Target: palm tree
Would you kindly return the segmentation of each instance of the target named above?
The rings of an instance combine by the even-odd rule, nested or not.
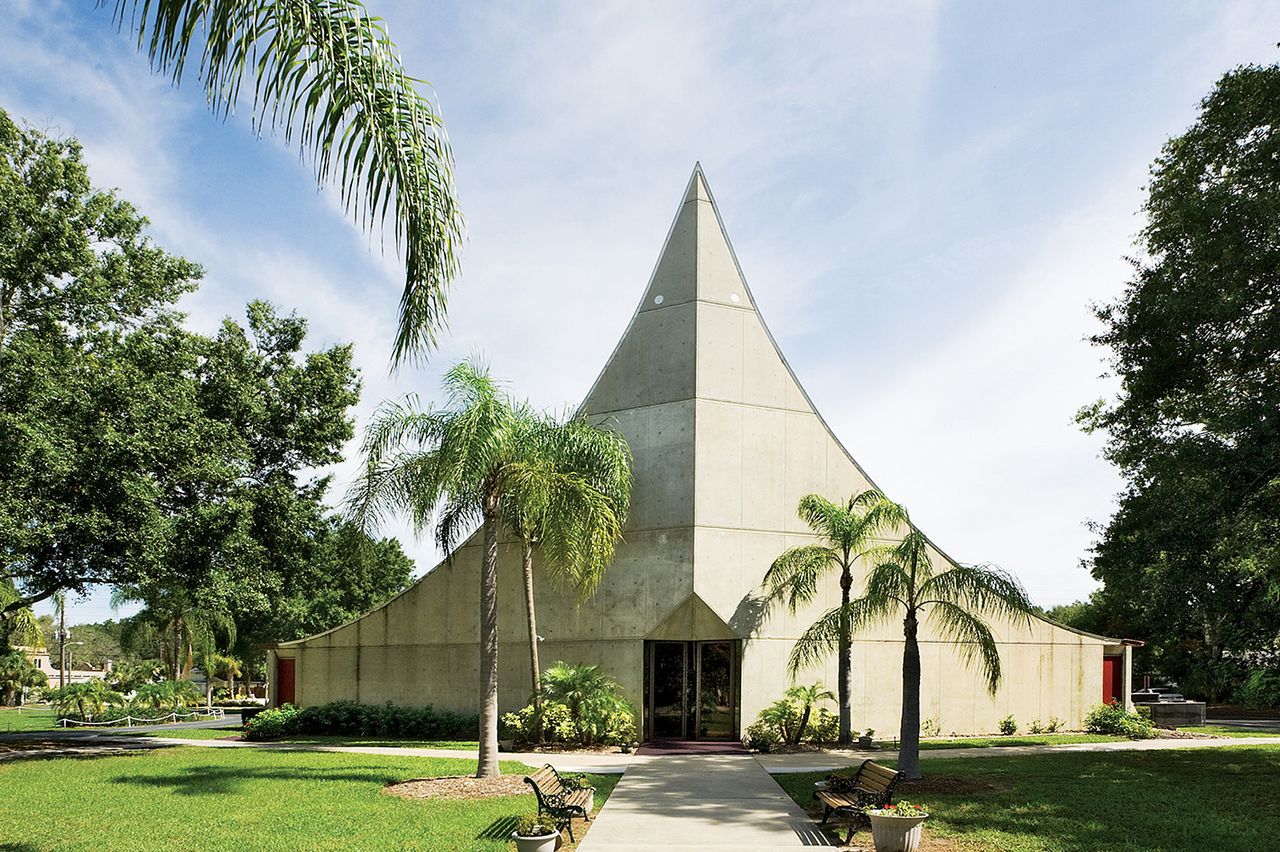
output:
[[[364,526],[379,522],[388,514],[405,513],[419,532],[433,525],[440,549],[451,556],[460,539],[478,523],[482,532],[480,583],[480,744],[477,777],[497,776],[498,665],[497,661],[498,535],[509,502],[535,501],[538,495],[562,495],[546,502],[548,516],[568,511],[558,507],[572,503],[560,493],[568,476],[548,465],[533,451],[540,429],[528,407],[514,405],[484,367],[465,361],[452,367],[444,376],[446,407],[422,409],[413,399],[381,406],[369,426],[363,449],[367,464],[348,497],[350,514]],[[550,561],[571,565],[581,527],[572,525],[562,530],[547,525],[539,544]]]
[[[371,231],[391,216],[396,245],[405,252],[406,274],[392,361],[435,348],[445,324],[447,287],[456,275],[464,227],[453,180],[453,158],[438,107],[419,90],[430,84],[407,75],[383,21],[370,15],[361,0],[115,0],[114,17],[117,25],[135,33],[139,49],[147,52],[153,69],[180,83],[193,44],[201,51],[195,66],[212,110],[223,118],[234,111],[246,79],[252,87],[252,120],[256,130],[279,131],[313,162],[318,181],[336,183],[346,209]]]
[[[48,685],[47,676],[32,664],[24,651],[13,650],[0,656],[0,704],[10,705],[19,704],[28,690]]]
[[[146,604],[146,609],[122,623],[121,642],[129,650],[141,649],[153,643],[157,646],[171,679],[177,681],[189,676],[195,654],[212,654],[221,635],[229,645],[235,642],[236,628],[234,621],[226,608],[202,595],[179,587],[155,588],[118,587],[111,595],[111,606],[117,608],[127,601],[140,601]]]
[[[841,604],[822,614],[801,636],[790,655],[789,668],[792,678],[803,668],[822,659],[834,648],[838,650],[838,679],[839,745],[850,745],[852,741],[851,716],[851,631],[848,619],[854,560],[884,523],[881,492],[871,489],[852,496],[843,504],[834,503],[817,494],[806,495],[799,503],[798,514],[822,540],[818,543],[790,548],[776,559],[764,576],[766,606],[773,606],[785,600],[792,614],[818,596],[820,583],[827,574],[838,568]]]
[[[862,596],[846,605],[846,619],[853,632],[901,613],[904,639],[899,768],[909,778],[919,778],[920,694],[921,666],[917,635],[921,618],[926,616],[941,635],[953,645],[966,665],[976,666],[985,679],[989,691],[994,695],[1002,676],[998,646],[984,617],[1006,618],[1017,624],[1030,624],[1032,605],[1024,589],[1011,575],[995,567],[953,564],[945,570],[935,573],[929,540],[911,523],[907,509],[884,498],[873,511],[887,524],[907,532],[897,543],[869,548],[864,555],[871,564]]]
[[[802,739],[808,726],[813,707],[820,702],[827,700],[837,700],[835,695],[819,682],[807,686],[795,685],[786,690],[785,697],[801,707],[801,715],[791,745],[797,745]]]
[[[4,608],[9,604],[20,599],[22,595],[10,578],[0,577],[0,631],[0,640],[11,646],[43,647],[44,643],[43,631],[31,607],[23,607],[4,613]]]
[[[534,593],[534,549],[549,537],[561,540],[545,549],[544,567],[553,582],[573,587],[581,600],[595,593],[610,563],[628,511],[632,478],[629,446],[619,434],[576,417],[565,420],[549,418],[531,421],[531,434],[527,445],[529,462],[542,468],[546,475],[530,480],[531,486],[505,503],[504,523],[522,542],[522,561],[536,735],[540,736],[542,713],[542,690]]]

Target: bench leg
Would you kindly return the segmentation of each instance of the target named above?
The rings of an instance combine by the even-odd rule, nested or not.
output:
[[[825,825],[826,824],[831,813],[831,809],[830,806],[824,805],[824,812],[821,824]]]
[[[567,822],[567,826],[571,842],[576,843],[574,836],[572,824],[572,817],[570,817]]]

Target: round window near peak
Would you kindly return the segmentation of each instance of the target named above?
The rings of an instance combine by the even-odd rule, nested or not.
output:
[[[661,294],[657,294],[653,300],[654,304],[659,305],[663,304],[664,300],[664,296]]]
[[[731,293],[729,299],[734,303],[740,303],[740,297],[738,293]]]

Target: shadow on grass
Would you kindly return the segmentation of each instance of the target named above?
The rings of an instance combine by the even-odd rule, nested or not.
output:
[[[329,781],[368,784],[379,787],[402,780],[402,774],[381,766],[350,766],[332,769],[292,766],[251,768],[214,765],[198,765],[183,768],[181,772],[144,775],[140,774],[120,775],[110,779],[113,783],[166,788],[180,795],[198,796],[221,795],[240,792],[247,783],[262,781],[298,782]]]
[[[507,840],[515,829],[518,817],[512,815],[497,819],[492,822],[482,831],[476,835],[476,840],[494,840],[503,841]]]

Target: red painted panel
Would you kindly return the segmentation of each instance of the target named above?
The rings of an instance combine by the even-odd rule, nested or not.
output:
[[[1123,655],[1103,655],[1103,703],[1110,704],[1122,702],[1123,698]]]
[[[295,659],[278,658],[277,663],[277,669],[276,690],[277,704],[295,703]]]

